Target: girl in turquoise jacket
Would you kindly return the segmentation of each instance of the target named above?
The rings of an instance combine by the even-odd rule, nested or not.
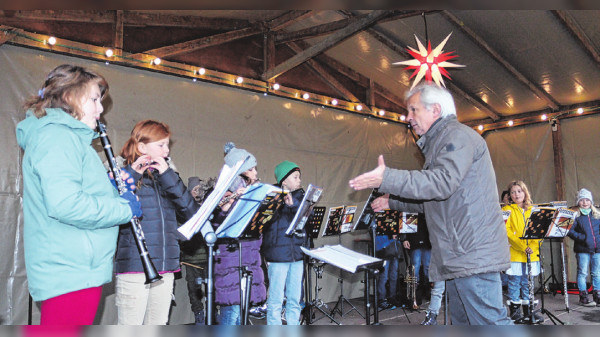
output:
[[[61,65],[50,72],[37,96],[29,100],[25,105],[27,111],[26,118],[17,125],[17,140],[24,153],[22,166],[24,186],[23,198],[25,260],[29,288],[33,301],[41,301],[41,324],[92,324],[100,301],[102,285],[111,281],[114,256],[118,231],[118,225],[130,221],[133,215],[141,216],[140,203],[130,190],[121,197],[111,183],[100,158],[90,143],[98,136],[94,129],[103,109],[101,101],[109,87],[103,77],[82,67],[67,65]]]

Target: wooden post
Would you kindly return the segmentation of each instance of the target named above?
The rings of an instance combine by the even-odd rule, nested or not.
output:
[[[555,119],[551,121],[552,135],[554,158],[554,168],[556,184],[556,196],[557,200],[565,200],[564,185],[564,181],[563,175],[564,169],[563,156],[562,141],[561,124],[559,119]]]

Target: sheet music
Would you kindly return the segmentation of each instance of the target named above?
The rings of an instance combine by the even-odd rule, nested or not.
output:
[[[402,224],[400,228],[400,233],[403,234],[417,233],[418,223],[418,213],[414,213],[402,212]]]
[[[241,167],[247,159],[243,160],[239,160],[232,168],[225,164],[222,168],[217,181],[212,192],[208,196],[202,204],[199,210],[184,224],[178,228],[178,231],[188,240],[199,231],[202,230],[202,234],[204,237],[206,233],[213,231],[212,227],[208,222],[209,217],[211,216],[213,211],[217,206],[231,184],[237,176],[241,173],[240,170]]]
[[[297,212],[294,217],[290,225],[286,231],[286,235],[291,235],[295,231],[302,231],[304,228],[314,206],[319,200],[321,196],[323,189],[319,187],[309,184],[306,192],[301,202]]]
[[[300,247],[304,253],[316,259],[338,267],[352,273],[355,273],[359,267],[374,263],[382,263],[383,260],[353,251],[340,245],[331,246],[326,244],[325,246],[310,250],[304,247]]]
[[[341,228],[341,234],[352,231],[352,224],[357,207],[358,206],[345,206],[344,208],[342,221]]]
[[[563,208],[559,208],[556,213],[548,231],[547,237],[564,238],[566,235],[573,225],[575,217],[575,212],[571,210]]]
[[[232,208],[224,221],[215,232],[218,238],[238,238],[242,233],[254,215],[262,201],[266,198],[269,193],[282,193],[283,191],[279,188],[272,185],[260,183],[256,183],[247,187],[246,191],[238,200]]]

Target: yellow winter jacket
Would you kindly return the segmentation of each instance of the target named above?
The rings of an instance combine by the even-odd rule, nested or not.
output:
[[[527,255],[525,251],[528,246],[532,249],[533,253],[530,256],[531,261],[539,261],[539,240],[529,240],[521,239],[524,233],[525,225],[531,214],[532,207],[530,206],[524,211],[516,204],[511,204],[503,207],[502,211],[511,211],[510,215],[506,223],[507,234],[510,247],[510,262],[527,262]]]

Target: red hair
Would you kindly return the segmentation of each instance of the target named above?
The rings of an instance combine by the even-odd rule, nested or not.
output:
[[[138,148],[139,143],[147,144],[172,136],[168,125],[164,123],[153,120],[142,120],[137,123],[132,130],[130,138],[128,139],[121,150],[120,155],[124,158],[127,165],[131,165],[134,161],[142,155],[139,151]]]

